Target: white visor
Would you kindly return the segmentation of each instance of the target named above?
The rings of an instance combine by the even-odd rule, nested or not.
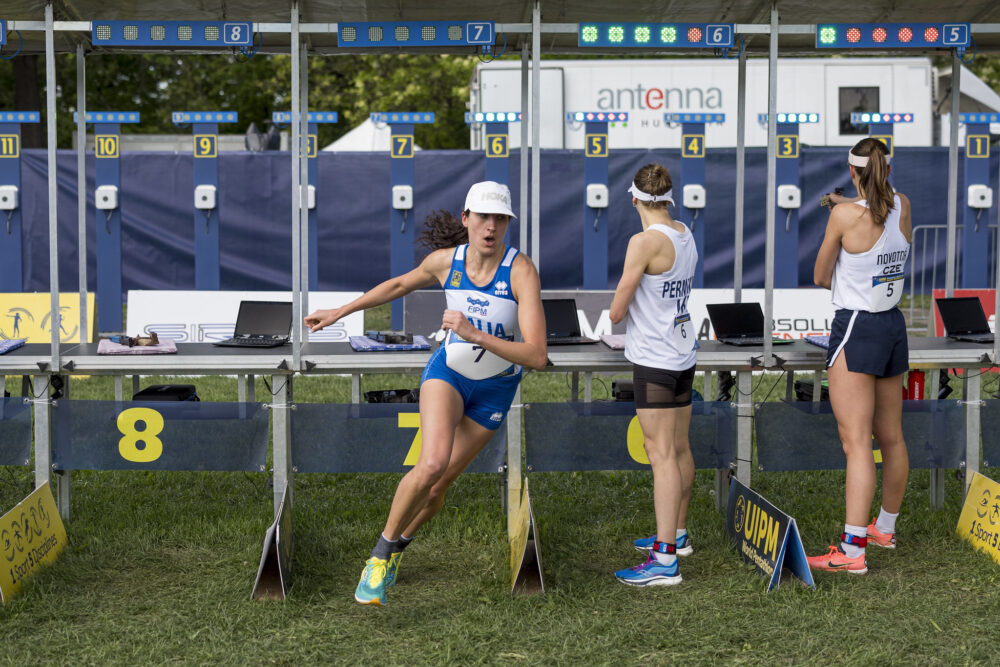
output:
[[[863,169],[868,165],[869,157],[863,156],[858,156],[849,150],[848,163],[856,168]],[[889,164],[890,160],[889,156],[887,154],[885,157],[886,164]]]
[[[672,196],[672,189],[661,195],[653,195],[640,190],[634,182],[633,182],[628,191],[635,199],[646,202],[651,202],[666,201],[676,206]]]

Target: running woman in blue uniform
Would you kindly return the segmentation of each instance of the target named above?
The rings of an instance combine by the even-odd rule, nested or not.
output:
[[[354,596],[358,603],[384,605],[387,588],[393,585],[402,550],[411,542],[417,529],[441,510],[448,487],[480,452],[506,417],[522,375],[521,366],[541,370],[547,362],[545,329],[538,273],[530,259],[504,244],[504,236],[511,216],[510,193],[506,185],[488,181],[474,184],[468,192],[461,221],[465,234],[451,235],[459,245],[434,250],[412,271],[384,282],[342,308],[314,311],[304,321],[315,332],[351,313],[389,302],[415,290],[438,284],[444,288],[448,307],[441,318],[446,339],[431,357],[421,378],[419,407],[422,442],[419,459],[397,487],[386,524],[364,568]],[[523,342],[513,340],[519,327]]]
[[[648,164],[635,173],[630,192],[644,231],[633,236],[628,243],[623,272],[611,304],[610,317],[614,324],[626,319],[625,357],[632,362],[636,410],[653,476],[657,535],[634,541],[635,548],[648,554],[645,563],[614,573],[619,582],[637,586],[678,584],[682,581],[676,556],[694,553],[686,529],[686,518],[694,476],[694,463],[688,442],[696,355],[696,336],[687,307],[699,254],[692,233],[683,223],[673,220],[666,206],[673,203],[670,175],[662,165]]]
[[[813,271],[816,285],[832,289],[832,302],[836,309],[827,357],[830,397],[847,460],[846,479],[846,522],[839,543],[830,547],[828,553],[808,559],[811,568],[857,574],[867,573],[866,547],[870,542],[887,549],[896,548],[895,523],[900,510],[909,473],[908,455],[901,427],[903,373],[908,369],[908,350],[905,321],[897,306],[904,286],[904,266],[910,250],[911,218],[909,198],[893,190],[888,181],[890,169],[884,143],[868,137],[854,146],[848,154],[849,172],[860,199],[833,207]],[[882,503],[879,515],[866,525],[876,489],[876,472],[872,449],[873,434],[882,453]]]

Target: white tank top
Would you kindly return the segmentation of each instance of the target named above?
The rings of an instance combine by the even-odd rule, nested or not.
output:
[[[674,245],[675,259],[671,270],[658,275],[644,274],[628,309],[626,329],[625,357],[634,364],[668,370],[686,370],[696,363],[696,334],[688,309],[688,302],[698,257],[694,238],[685,225],[683,233],[665,225],[655,224],[646,228],[665,234]]]
[[[870,250],[860,253],[850,253],[841,248],[834,269],[832,284],[832,304],[839,309],[879,312],[890,310],[898,304],[904,288],[904,266],[908,257],[910,245],[900,229],[901,201],[898,195],[894,195],[894,204],[885,221],[882,235]],[[867,208],[867,201],[861,200],[855,204]]]

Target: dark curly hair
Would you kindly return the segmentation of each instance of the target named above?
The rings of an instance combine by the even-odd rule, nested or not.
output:
[[[460,218],[443,209],[431,212],[424,220],[424,227],[419,236],[417,242],[418,247],[422,247],[432,251],[443,248],[455,247],[468,242],[468,230],[462,223]]]

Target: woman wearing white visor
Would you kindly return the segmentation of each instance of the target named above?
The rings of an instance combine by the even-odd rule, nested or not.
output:
[[[630,191],[644,230],[629,240],[622,276],[613,298],[610,315],[613,324],[627,318],[625,356],[632,363],[636,409],[653,475],[657,535],[635,541],[633,546],[649,555],[643,564],[614,573],[619,582],[639,586],[676,584],[682,582],[676,556],[693,553],[686,529],[686,518],[694,474],[694,465],[688,442],[696,355],[696,338],[687,306],[698,258],[694,237],[683,223],[673,220],[666,206],[673,203],[670,175],[662,165],[648,164],[636,172]]]
[[[448,487],[479,453],[505,419],[521,377],[521,366],[542,370],[547,360],[544,318],[538,273],[531,260],[503,242],[512,212],[508,187],[488,180],[473,185],[468,192],[460,223],[468,240],[459,239],[457,245],[434,250],[412,271],[384,282],[341,308],[317,311],[304,318],[311,331],[318,331],[351,313],[388,302],[421,288],[438,285],[444,288],[448,306],[441,317],[446,340],[432,355],[422,376],[420,388],[420,420],[422,443],[418,462],[399,482],[384,529],[364,568],[354,599],[363,604],[386,604],[386,589],[393,584],[403,549],[410,543],[416,530],[441,510]],[[523,341],[515,341],[513,333],[519,327]]]

